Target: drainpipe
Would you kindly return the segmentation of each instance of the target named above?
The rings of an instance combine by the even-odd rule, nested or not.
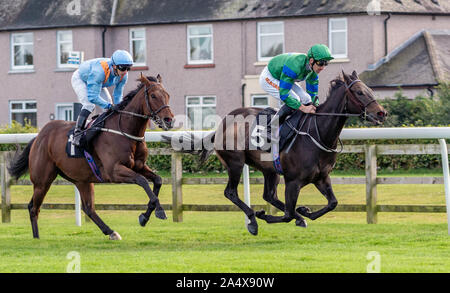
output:
[[[106,57],[105,48],[105,34],[107,30],[107,27],[105,26],[102,32],[102,56],[105,57]]]
[[[387,23],[388,21],[391,17],[391,13],[388,13],[388,17],[384,20],[384,30],[385,46],[385,56],[389,55],[388,54],[388,42],[387,27]]]
[[[242,103],[242,107],[245,107],[245,91],[246,83],[243,83],[241,87]]]

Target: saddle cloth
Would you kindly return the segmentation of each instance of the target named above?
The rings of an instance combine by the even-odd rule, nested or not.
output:
[[[289,146],[291,141],[296,137],[296,133],[292,128],[293,126],[297,128],[300,123],[300,121],[304,116],[302,111],[295,111],[292,115],[288,116],[278,130],[275,129],[273,134],[271,134],[272,130],[268,124],[276,113],[275,109],[269,107],[266,108],[257,115],[254,123],[251,128],[250,149],[266,151],[272,154],[272,158],[275,168],[279,174],[283,174],[280,158],[281,152],[285,150]],[[276,135],[279,141],[278,144],[271,142],[271,137]]]
[[[91,121],[87,123],[86,130],[81,134],[82,136],[80,140],[80,146],[78,147],[72,144],[74,130],[75,126],[70,129],[67,135],[68,138],[66,146],[66,152],[68,156],[72,158],[76,158],[85,157],[84,150],[85,150],[91,153],[93,149],[92,143],[101,130],[100,130],[104,125],[106,117],[109,116],[109,112],[105,112],[99,115],[93,116]]]

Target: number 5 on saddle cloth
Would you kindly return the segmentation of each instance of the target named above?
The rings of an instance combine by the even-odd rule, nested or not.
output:
[[[293,128],[299,125],[300,121],[304,116],[301,111],[297,111],[293,114],[287,117],[282,125],[280,125],[279,129],[273,132],[278,131],[278,143],[272,143],[270,138],[273,136],[271,134],[272,130],[269,124],[272,118],[277,113],[274,108],[269,107],[258,113],[254,122],[250,129],[249,150],[260,150],[272,153],[272,159],[274,163],[274,166],[278,173],[283,174],[282,171],[280,159],[280,153],[284,150],[290,151],[289,150],[292,144],[288,144],[295,138],[296,133]]]

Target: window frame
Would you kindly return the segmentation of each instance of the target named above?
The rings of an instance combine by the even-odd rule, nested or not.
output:
[[[346,17],[343,17],[339,18],[329,18],[328,23],[328,35],[330,52],[335,59],[344,59],[348,58],[348,22]],[[332,36],[334,32],[335,33],[337,32],[344,32],[345,34],[345,54],[333,54],[334,49],[332,43],[333,45],[333,40]],[[344,29],[338,30],[332,30],[332,22],[335,21],[341,21],[344,20],[345,22],[345,31]]]
[[[269,57],[262,57],[261,54],[261,37],[266,36],[270,36],[281,35],[282,37],[282,53],[286,52],[285,51],[285,38],[284,21],[273,21],[269,22],[257,22],[257,60],[260,62],[264,62],[268,61],[275,56]],[[263,25],[267,25],[270,24],[281,24],[282,26],[282,31],[279,33],[268,33],[262,34],[261,31],[261,26]]]
[[[269,107],[269,97],[268,95],[258,94],[253,94],[255,95],[251,95],[251,107],[261,108],[263,109],[267,107]],[[267,100],[267,104],[265,105],[255,105],[254,101],[255,99],[256,98],[266,98]]]
[[[36,113],[36,125],[32,125],[36,127],[37,127],[37,100],[31,99],[29,100],[9,100],[9,124],[11,125],[13,120],[12,117],[13,113]],[[25,109],[25,104],[28,103],[34,103],[36,104],[36,108],[34,109]],[[18,103],[22,103],[23,107],[23,109],[12,109],[12,104],[20,104]],[[16,120],[16,121],[20,123],[20,122]]]
[[[61,61],[61,43],[69,43],[69,41],[61,41],[60,36],[61,33],[65,33],[70,32],[71,38],[70,42],[71,46],[71,50],[69,52],[73,51],[73,34],[72,30],[59,30],[55,33],[57,33],[57,67],[60,68],[73,68],[73,64],[65,63],[67,64],[62,64]]]
[[[187,25],[186,35],[187,43],[187,60],[189,65],[208,64],[213,64],[214,62],[214,38],[213,25],[211,24],[202,24],[198,25]],[[209,36],[211,39],[211,59],[197,60],[191,60],[191,56],[190,51],[191,51],[190,42],[191,38],[195,38],[206,37],[204,36]],[[190,28],[197,27],[206,27],[206,26],[210,28],[210,33],[209,35],[190,36],[189,32]]]
[[[10,37],[10,41],[11,65],[11,69],[14,70],[33,70],[34,68],[34,33],[32,32],[26,32],[24,33],[11,33]],[[32,40],[31,42],[19,43],[19,45],[32,45],[33,63],[32,65],[15,65],[15,59],[14,48],[16,44],[15,42],[14,44],[14,37],[18,35],[31,35]]]
[[[186,128],[192,130],[193,128],[192,122],[189,116],[189,108],[195,108],[214,107],[217,111],[217,96],[213,95],[189,95],[185,97],[186,119]],[[189,105],[188,102],[189,98],[199,98],[201,102],[197,105]],[[204,102],[204,98],[214,98],[214,104],[205,104]],[[202,113],[202,130],[204,129],[203,126],[203,110]]]
[[[55,106],[55,120],[73,121],[74,121],[74,104],[72,103],[56,103]],[[59,117],[59,114],[58,109],[61,107],[70,107],[72,112],[72,120],[70,120],[60,119],[63,117]]]
[[[147,62],[147,52],[146,33],[146,28],[144,27],[137,27],[133,28],[130,28],[129,31],[129,49],[132,56],[134,56],[133,45],[133,41],[138,40],[143,41],[144,43],[144,62],[141,62],[139,63],[134,60],[134,66],[146,66]],[[142,38],[133,38],[132,36],[134,31],[143,31],[143,33],[144,33]]]

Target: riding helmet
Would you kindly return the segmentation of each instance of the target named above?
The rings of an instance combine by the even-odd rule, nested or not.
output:
[[[333,58],[329,49],[326,45],[322,44],[315,44],[309,49],[307,54],[308,58],[313,58],[313,59],[318,61],[321,60],[326,60],[328,61],[334,59],[334,56]]]
[[[127,51],[123,50],[116,50],[112,55],[111,59],[114,65],[127,65],[132,66],[133,64],[133,59],[132,57]]]

